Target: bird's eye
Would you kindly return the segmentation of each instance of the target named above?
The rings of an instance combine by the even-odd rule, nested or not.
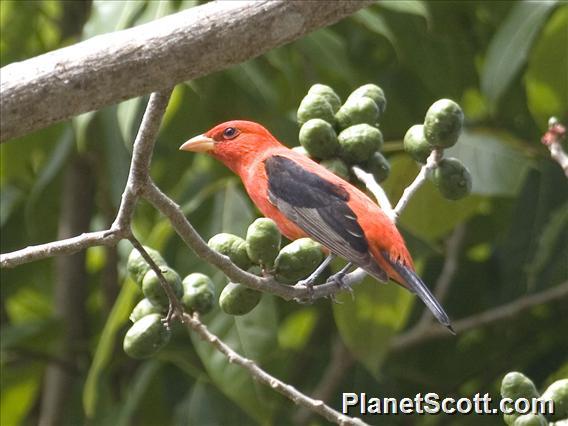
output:
[[[232,127],[227,127],[223,132],[223,134],[224,138],[228,139],[232,139],[237,136],[238,132],[236,128]]]

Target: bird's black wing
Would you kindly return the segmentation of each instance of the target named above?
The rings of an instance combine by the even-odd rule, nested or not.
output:
[[[379,267],[370,254],[367,240],[357,220],[357,216],[348,205],[349,195],[347,191],[341,187],[304,168],[290,158],[274,155],[265,160],[265,167],[268,180],[268,193],[270,202],[274,205],[292,222],[314,239],[326,247],[333,253],[361,267],[381,281],[387,281],[387,274]]]

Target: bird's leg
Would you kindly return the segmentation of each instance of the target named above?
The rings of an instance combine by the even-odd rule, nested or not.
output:
[[[305,286],[311,291],[314,284],[317,279],[329,264],[336,256],[332,254],[329,254],[310,276],[305,279],[298,282],[295,286]]]
[[[327,282],[330,283],[335,283],[339,288],[344,289],[348,288],[347,289],[351,290],[351,288],[344,282],[344,278],[347,273],[349,273],[350,269],[354,266],[353,263],[349,262],[346,266],[343,267],[340,271],[333,275],[328,278]]]

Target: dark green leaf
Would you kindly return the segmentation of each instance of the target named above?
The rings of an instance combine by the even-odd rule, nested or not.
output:
[[[528,54],[534,40],[544,23],[550,11],[556,4],[555,0],[550,1],[534,2],[527,1],[517,2],[504,23],[493,38],[488,50],[481,76],[481,85],[482,91],[492,104],[495,104],[517,74],[527,59]]]

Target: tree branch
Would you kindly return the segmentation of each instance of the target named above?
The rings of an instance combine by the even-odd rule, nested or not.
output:
[[[556,286],[541,292],[522,297],[510,303],[502,305],[454,322],[453,326],[457,334],[476,328],[488,325],[506,319],[511,318],[537,305],[568,297],[568,280]],[[412,346],[428,340],[451,336],[444,329],[435,325],[426,329],[414,329],[395,338],[391,343],[391,349],[397,351],[406,349]]]
[[[360,419],[354,418],[342,414],[328,406],[321,400],[313,399],[305,395],[292,386],[272,376],[261,368],[251,360],[241,356],[208,330],[204,324],[199,321],[198,317],[185,314],[184,319],[188,327],[226,356],[230,363],[236,364],[247,370],[253,379],[265,385],[269,386],[295,403],[307,408],[319,414],[329,421],[342,425],[353,425],[362,426],[367,424]]]
[[[177,83],[200,77],[256,57],[271,49],[299,38],[309,32],[334,23],[374,2],[370,0],[341,0],[326,3],[324,8],[320,2],[307,1],[263,0],[243,2],[211,2],[130,29],[102,35],[25,61],[9,64],[1,69],[0,96],[0,142],[17,137],[85,112],[99,109],[105,106],[148,93],[162,90]]]
[[[26,263],[60,255],[68,255],[93,246],[108,245],[106,246],[115,245],[124,237],[117,231],[106,230],[101,231],[86,233],[70,238],[39,245],[31,246],[12,252],[0,255],[0,267],[5,268],[9,268],[21,265]]]
[[[443,266],[434,287],[434,294],[439,302],[442,303],[449,289],[451,283],[458,268],[459,255],[464,238],[466,228],[464,224],[460,224],[455,229],[451,235],[447,240],[446,247],[446,253]],[[428,328],[432,323],[433,316],[428,309],[424,309],[421,317],[414,327],[417,328]]]
[[[427,179],[428,172],[435,168],[437,166],[443,155],[443,149],[434,149],[429,156],[425,165],[422,166],[419,173],[411,184],[403,192],[403,194],[394,208],[394,221],[396,221],[401,213],[408,203],[414,194]]]
[[[568,177],[568,156],[561,145],[566,136],[566,127],[559,123],[557,117],[550,117],[548,124],[548,130],[541,139],[541,143],[548,147],[551,156],[560,166],[563,170],[566,176]]]
[[[377,201],[378,204],[388,217],[394,222],[396,218],[392,205],[385,192],[378,182],[375,179],[372,174],[365,171],[357,166],[353,166],[352,169],[353,172],[360,181],[364,183],[367,188],[373,195]]]

